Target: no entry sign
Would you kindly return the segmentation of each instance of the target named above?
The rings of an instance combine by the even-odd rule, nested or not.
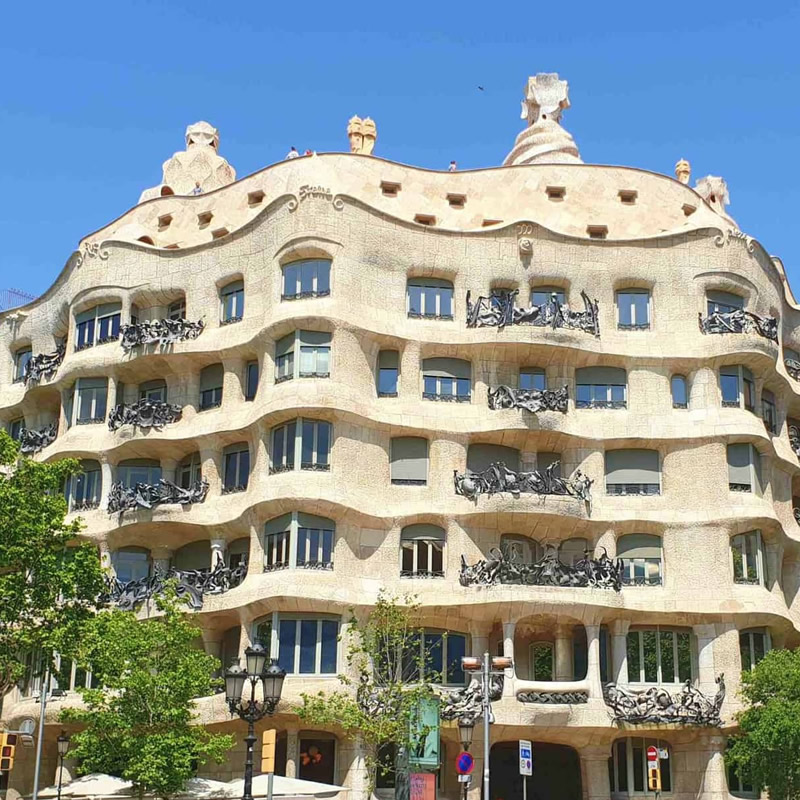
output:
[[[459,775],[468,775],[472,773],[474,766],[474,760],[472,755],[469,752],[463,751],[457,756],[456,763],[456,770]]]
[[[648,746],[646,753],[648,765],[648,769],[658,769],[659,756],[658,749],[654,746]]]

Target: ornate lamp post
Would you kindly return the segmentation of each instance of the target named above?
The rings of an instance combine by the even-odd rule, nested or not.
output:
[[[59,758],[59,772],[57,792],[57,800],[61,800],[61,795],[63,771],[63,765],[64,759],[68,752],[70,743],[69,737],[68,737],[63,730],[57,738],[57,750]]]
[[[253,747],[256,740],[254,729],[255,723],[265,716],[274,714],[279,702],[286,673],[278,664],[276,658],[269,662],[267,650],[259,643],[248,647],[245,651],[246,669],[242,669],[237,660],[225,673],[226,700],[232,715],[236,714],[248,723],[248,734],[245,740],[247,749],[245,767],[243,800],[252,800],[253,760]],[[262,700],[256,700],[256,686],[262,683]],[[243,696],[246,682],[250,683],[249,699]]]
[[[468,751],[472,742],[475,722],[471,717],[465,716],[459,719],[457,724],[459,733],[460,742],[464,751]],[[462,799],[466,800],[471,779],[471,775],[460,775],[458,780],[462,780]]]

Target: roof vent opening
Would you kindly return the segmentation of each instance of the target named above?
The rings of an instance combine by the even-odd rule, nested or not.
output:
[[[587,228],[587,233],[590,239],[606,239],[608,234],[608,230],[607,226],[603,225],[588,225]]]
[[[401,184],[394,182],[382,181],[380,185],[381,190],[383,195],[389,197],[396,197],[401,189]]]
[[[158,217],[158,230],[161,231],[166,230],[170,225],[173,220],[173,216],[170,214],[165,214]]]
[[[564,201],[566,191],[565,187],[561,186],[547,186],[545,191],[549,200],[556,202]]]
[[[249,192],[247,196],[248,200],[248,206],[253,207],[259,205],[263,202],[265,195],[264,191],[260,190],[254,190],[256,191]]]
[[[451,207],[459,209],[463,209],[465,205],[466,201],[466,195],[460,194],[448,193],[447,198],[448,202]]]
[[[689,204],[683,204],[682,209],[685,216],[688,217],[692,215],[697,210],[696,206]]]
[[[199,227],[202,228],[208,226],[213,218],[213,214],[211,211],[207,211],[201,213],[197,215],[198,223]]]
[[[621,203],[627,205],[635,205],[638,197],[638,191],[634,190],[620,190],[618,193],[619,198]]]
[[[436,222],[435,216],[431,215],[422,214],[418,214],[414,216],[414,221],[422,225],[429,226],[435,226]]]
[[[212,239],[219,239],[229,234],[230,232],[227,227],[222,227],[212,231]]]
[[[482,227],[487,227],[500,224],[504,221],[503,220],[495,219],[483,219],[482,223]]]
[[[142,236],[137,239],[137,241],[148,245],[154,246],[154,242],[152,238],[149,236]]]
[[[174,194],[173,190],[169,187],[169,186],[165,185],[161,187],[160,196],[173,196]]]

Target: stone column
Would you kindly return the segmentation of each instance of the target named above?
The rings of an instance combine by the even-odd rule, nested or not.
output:
[[[367,791],[368,783],[368,774],[365,759],[365,749],[359,737],[348,740],[341,740],[340,755],[340,772],[347,771],[342,783],[350,789],[347,797],[351,800],[368,800],[369,796]]]
[[[407,340],[400,356],[400,371],[398,383],[398,397],[409,399],[413,398],[420,399],[422,394],[423,384],[421,369],[420,346],[418,342]]]
[[[776,542],[765,543],[764,550],[765,550],[764,557],[765,586],[774,594],[783,599],[783,592],[781,586],[781,578],[784,549],[783,544]]]
[[[104,570],[109,570],[112,568],[111,561],[111,555],[108,544],[106,540],[102,540],[98,545],[101,568]]]
[[[714,624],[693,625],[692,629],[696,639],[698,662],[698,688],[703,692],[713,696],[715,692],[714,647],[714,641],[716,637],[716,630]]]
[[[183,394],[183,405],[182,420],[189,419],[198,412],[200,403],[200,372],[199,369],[184,375],[178,376]],[[182,402],[177,399],[173,402]]]
[[[602,683],[600,675],[600,624],[585,624],[587,643],[587,677],[590,687],[589,691],[590,695],[590,699],[602,699]]]
[[[245,366],[245,361],[241,358],[223,358],[222,362],[224,370],[222,408],[230,408],[244,402],[244,394],[243,385]]]
[[[616,545],[616,533],[612,528],[603,532],[597,539],[594,549],[594,557],[598,558],[605,555],[612,559],[616,557],[617,550]]]
[[[554,662],[554,679],[557,681],[570,681],[574,679],[573,670],[573,648],[572,629],[566,625],[557,625],[555,635]]]
[[[221,494],[222,483],[221,474],[221,452],[213,449],[200,449],[200,456],[202,467],[202,477],[209,482],[209,492],[212,494]]]
[[[582,771],[582,777],[585,781],[585,800],[609,800],[611,791],[610,787],[608,767],[608,758],[610,754],[610,745],[587,746],[580,750],[580,755]]]
[[[511,621],[503,623],[503,655],[514,660],[514,638],[516,621]],[[505,675],[504,679],[503,692],[503,697],[515,697],[515,691],[514,680],[516,668],[514,664],[511,668],[504,670]]]
[[[629,681],[627,663],[627,636],[630,625],[630,620],[618,619],[612,622],[610,631],[611,635],[612,675],[612,680],[619,685],[627,685]]]
[[[161,574],[166,574],[170,567],[173,554],[173,550],[165,547],[156,547],[151,549],[151,556],[153,572],[157,571]]]
[[[70,397],[73,393],[74,386],[67,389],[60,389],[60,396],[61,400],[58,421],[59,435],[66,433],[71,422],[67,417],[67,408]],[[73,399],[73,416],[74,414],[74,397]]]
[[[115,407],[117,404],[117,388],[120,383],[115,375],[111,374],[107,378],[106,416],[106,420],[110,413]]]
[[[286,730],[287,734],[286,778],[294,778],[298,777],[299,754],[299,728],[292,726],[287,726]]]
[[[107,507],[109,494],[112,483],[114,480],[114,471],[105,453],[101,453],[98,457],[101,469],[101,487],[100,508],[104,509]]]
[[[210,567],[212,572],[220,560],[221,560],[224,565],[226,555],[227,543],[225,539],[217,538],[212,538],[210,541]]]
[[[729,796],[727,785],[726,771],[724,761],[724,753],[726,746],[726,738],[718,734],[711,734],[701,738],[698,747],[701,751],[700,756],[700,777],[702,781],[702,795],[705,800],[728,800]],[[703,764],[703,755],[705,755],[705,764]]]
[[[489,630],[479,629],[471,631],[471,652],[472,656],[482,658],[485,652],[489,651]]]

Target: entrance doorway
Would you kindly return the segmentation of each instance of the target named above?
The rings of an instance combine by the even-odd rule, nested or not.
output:
[[[578,752],[569,746],[540,742],[533,742],[533,776],[527,778],[527,800],[581,800],[581,776]],[[519,775],[519,756],[518,741],[496,743],[490,750],[490,800],[523,800],[523,777]]]

